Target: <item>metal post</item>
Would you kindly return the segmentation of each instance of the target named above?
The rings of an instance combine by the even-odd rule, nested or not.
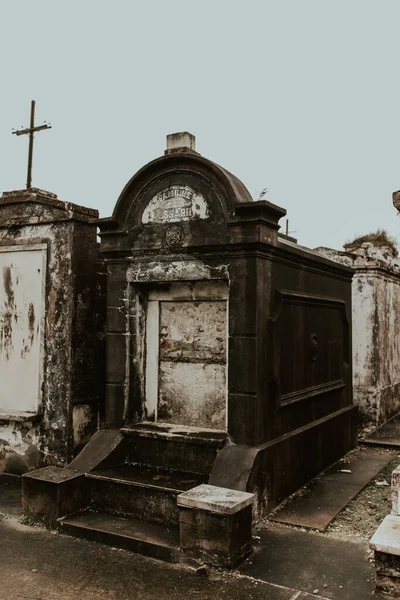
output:
[[[35,104],[35,100],[31,100],[31,116],[30,121],[29,144],[28,164],[27,179],[27,189],[31,189],[32,177],[32,166],[33,154],[34,126]]]

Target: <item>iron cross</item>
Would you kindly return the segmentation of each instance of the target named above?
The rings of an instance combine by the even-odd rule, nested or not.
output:
[[[15,131],[11,131],[18,136],[26,134],[29,135],[29,150],[28,159],[27,182],[26,187],[28,189],[32,187],[32,170],[33,148],[34,133],[42,130],[51,128],[51,124],[46,124],[39,126],[35,127],[34,123],[35,109],[35,102],[33,99],[31,102],[31,106],[30,127],[28,128]]]

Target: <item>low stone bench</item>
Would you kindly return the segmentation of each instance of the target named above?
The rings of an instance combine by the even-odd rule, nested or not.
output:
[[[203,484],[179,495],[177,501],[180,513],[180,542],[182,558],[200,560],[208,564],[221,567],[233,567],[251,552],[252,526],[252,506],[254,494]]]
[[[400,598],[400,508],[399,504],[400,494],[400,465],[392,473],[391,489],[392,509],[392,513],[385,517],[373,536],[370,542],[370,547],[374,552],[376,573],[375,578],[376,588],[380,591],[387,593],[396,598]]]

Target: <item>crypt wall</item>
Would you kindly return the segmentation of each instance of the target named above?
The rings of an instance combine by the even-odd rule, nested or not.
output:
[[[89,222],[98,215],[97,211],[60,201],[53,194],[32,188],[28,190],[4,193],[0,200],[0,267],[3,275],[0,284],[0,375],[2,383],[0,394],[0,459],[4,465],[6,454],[10,455],[11,464],[18,470],[25,470],[26,453],[36,449],[36,455],[48,464],[66,464],[91,436],[104,418],[104,353],[102,335],[105,308],[102,304],[104,277],[98,264],[96,227]],[[20,456],[22,460],[13,459],[12,454]]]
[[[360,244],[347,244],[344,252],[326,248],[318,248],[317,251],[330,259],[349,266],[355,270],[352,286],[353,360],[353,390],[354,402],[359,406],[362,423],[376,426],[382,424],[400,411],[400,314],[398,309],[400,302],[400,260],[394,256],[393,249],[387,246],[380,246],[375,243],[365,242]]]

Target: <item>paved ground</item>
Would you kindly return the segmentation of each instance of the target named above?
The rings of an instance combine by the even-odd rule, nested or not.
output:
[[[78,598],[82,600],[125,600],[132,598],[143,600],[180,600],[186,597],[204,600],[211,598],[233,600],[304,600],[308,599],[363,600],[370,598],[373,587],[365,545],[353,544],[278,525],[270,525],[259,532],[261,539],[254,554],[236,573],[213,571],[206,577],[201,577],[190,569],[165,563],[94,543],[50,532],[44,529],[22,525],[19,514],[19,487],[2,482],[0,486],[0,528],[1,550],[0,573],[0,600],[68,600]]]
[[[240,568],[240,572],[262,580],[302,590],[311,594],[316,589],[316,593],[326,598],[342,600],[368,599],[371,595],[373,588],[371,567],[368,558],[368,550],[366,546],[335,539],[309,532],[273,524],[269,524],[267,528],[257,531],[261,538],[259,548]]]

